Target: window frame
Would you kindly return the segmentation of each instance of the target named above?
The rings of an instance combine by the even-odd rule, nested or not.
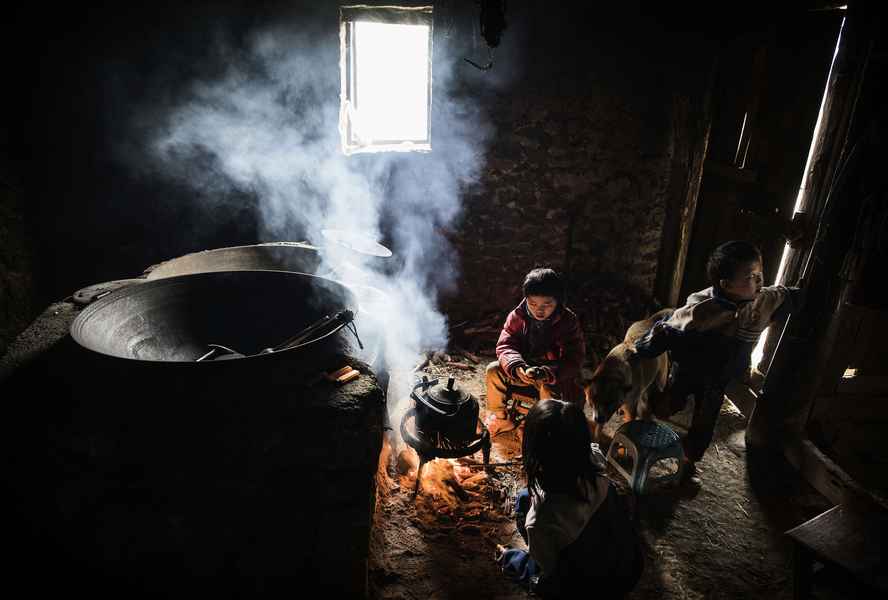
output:
[[[340,72],[341,76],[340,99],[340,117],[339,122],[342,150],[347,155],[364,152],[405,151],[431,152],[432,122],[432,90],[433,6],[418,6],[414,7],[353,5],[340,7]],[[426,138],[415,140],[374,140],[368,143],[355,138],[352,128],[352,113],[358,106],[355,65],[356,51],[354,40],[355,23],[360,20],[391,24],[425,25],[429,27],[428,46],[427,110]]]

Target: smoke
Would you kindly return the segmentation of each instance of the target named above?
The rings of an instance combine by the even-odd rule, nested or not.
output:
[[[247,193],[257,200],[262,241],[309,239],[313,244],[326,248],[324,272],[345,281],[381,290],[384,296],[360,294],[362,309],[356,322],[366,346],[379,345],[391,371],[409,371],[424,350],[442,347],[447,343],[447,321],[437,308],[438,293],[454,286],[458,276],[455,255],[445,236],[461,216],[461,194],[478,179],[490,130],[475,104],[460,99],[453,69],[464,65],[460,52],[449,53],[448,38],[434,39],[432,149],[431,154],[391,153],[346,156],[341,152],[338,126],[340,89],[338,26],[332,22],[326,30],[310,30],[301,25],[268,27],[250,34],[238,49],[220,41],[214,56],[225,67],[217,75],[191,82],[184,97],[167,105],[162,116],[152,120],[164,125],[151,131],[148,145],[153,172],[186,184],[205,194]],[[345,230],[374,240],[389,239],[394,259],[369,257],[342,249],[330,248],[321,232],[326,229]],[[391,380],[389,398],[406,399],[409,395],[408,381]]]

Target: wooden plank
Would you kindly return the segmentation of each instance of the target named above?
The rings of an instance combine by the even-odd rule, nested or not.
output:
[[[880,590],[888,591],[888,573],[884,572],[882,549],[888,529],[888,511],[876,505],[865,507],[857,507],[841,504],[786,532],[794,542],[811,551],[818,560],[840,567],[860,581]]]
[[[793,439],[788,441],[784,447],[784,454],[786,458],[800,473],[805,480],[828,499],[836,504],[848,504],[854,506],[861,504],[875,503],[888,510],[888,499],[863,487],[834,462],[822,452],[808,439]]]

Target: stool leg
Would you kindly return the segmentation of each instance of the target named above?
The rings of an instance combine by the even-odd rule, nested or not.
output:
[[[643,486],[645,475],[644,465],[642,464],[638,454],[632,454],[633,458],[632,483],[633,490],[635,494],[640,495],[643,493]]]
[[[633,453],[630,442],[623,436],[617,432],[612,439],[607,452],[606,459],[626,480],[631,490],[635,493],[634,476],[637,460],[637,455]],[[624,455],[633,458],[633,466],[627,471],[616,458],[620,455],[619,448],[625,449]]]
[[[640,495],[645,493],[650,470],[653,465],[656,462],[655,457],[651,453],[644,456],[643,462],[640,466],[640,470],[638,478],[638,494]]]

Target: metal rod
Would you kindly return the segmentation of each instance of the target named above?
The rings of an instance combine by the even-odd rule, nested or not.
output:
[[[288,349],[305,341],[331,324],[340,324],[344,325],[352,321],[354,317],[354,313],[349,310],[343,310],[331,315],[326,315],[322,318],[308,326],[297,334],[278,345],[267,349],[263,352],[275,352]]]
[[[491,467],[514,466],[523,464],[522,461],[506,461],[508,462],[503,462],[483,464],[479,464],[461,465],[469,468],[482,468]]]

